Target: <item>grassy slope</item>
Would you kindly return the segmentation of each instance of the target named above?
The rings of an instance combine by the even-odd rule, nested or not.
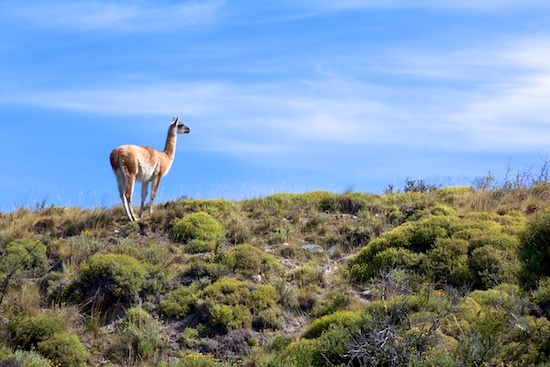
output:
[[[137,223],[127,223],[121,208],[85,210],[77,208],[51,207],[18,210],[0,215],[0,280],[10,278],[0,309],[0,361],[13,358],[16,350],[32,349],[49,358],[63,364],[40,335],[35,343],[24,338],[24,324],[46,315],[68,336],[77,336],[87,349],[85,364],[162,366],[213,365],[234,362],[247,365],[320,365],[347,362],[337,355],[319,360],[300,352],[303,348],[313,350],[324,342],[321,337],[328,324],[344,325],[348,337],[354,326],[365,329],[365,314],[371,315],[373,304],[398,300],[406,296],[407,309],[398,311],[408,315],[412,303],[439,316],[419,322],[410,322],[408,331],[396,326],[395,330],[406,335],[413,330],[436,336],[423,344],[425,351],[443,343],[461,364],[496,363],[508,352],[477,329],[473,320],[464,316],[463,324],[452,326],[438,321],[451,314],[461,315],[451,303],[475,302],[465,298],[471,291],[484,292],[499,285],[502,281],[492,281],[497,270],[484,271],[482,260],[468,267],[487,277],[473,277],[467,288],[457,277],[429,278],[425,260],[410,260],[401,252],[371,280],[356,276],[355,257],[372,240],[386,236],[389,231],[430,218],[440,212],[450,212],[457,221],[473,213],[486,212],[519,219],[506,235],[518,237],[530,220],[547,209],[550,192],[549,185],[485,190],[461,187],[436,189],[412,185],[406,191],[381,195],[316,192],[300,194],[281,194],[238,202],[219,200],[179,200],[158,205],[154,213]],[[223,225],[226,238],[207,254],[191,251],[188,241],[177,241],[173,231],[174,220],[203,211]],[[519,319],[535,313],[534,324],[546,319],[535,292],[522,291],[522,300],[530,304],[512,314]],[[536,340],[526,337],[525,348],[515,348],[515,353],[528,355],[530,364],[543,363],[545,350],[533,350]],[[416,303],[410,297],[425,292],[443,292],[441,306],[434,306],[431,296]],[[520,290],[519,272],[510,268],[502,278]],[[470,362],[465,355],[473,353],[475,340],[488,351]],[[395,246],[412,254],[436,258],[426,250]],[[300,249],[305,244],[316,244],[324,248],[324,253],[314,253]],[[371,352],[356,347],[356,361]],[[477,296],[476,307],[484,308],[483,293]],[[547,326],[530,327],[545,335]],[[417,365],[428,365],[428,358],[444,358],[430,355]],[[44,249],[44,256],[34,255],[41,245]],[[449,287],[462,295],[450,297]],[[410,281],[417,274],[423,281]],[[527,318],[517,324],[525,328]],[[350,356],[350,344],[347,340],[346,352]],[[489,340],[489,347],[478,340]],[[419,284],[431,283],[420,290]]]

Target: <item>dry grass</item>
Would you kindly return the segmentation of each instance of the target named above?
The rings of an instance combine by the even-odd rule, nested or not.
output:
[[[482,182],[476,187],[457,187],[435,188],[412,181],[404,192],[389,192],[383,195],[316,192],[301,194],[278,194],[267,197],[234,202],[219,200],[179,200],[158,205],[154,213],[137,223],[127,223],[122,207],[89,209],[56,207],[28,209],[21,208],[9,213],[0,214],[0,255],[7,244],[18,239],[39,241],[47,246],[48,273],[39,279],[26,279],[17,286],[10,284],[0,305],[0,328],[22,316],[48,312],[64,318],[70,332],[74,333],[92,349],[92,363],[97,364],[107,361],[109,349],[125,344],[116,328],[128,305],[116,305],[117,313],[106,315],[102,310],[115,305],[103,305],[91,309],[75,296],[68,297],[87,263],[97,254],[121,254],[134,258],[148,270],[140,294],[129,296],[132,306],[138,304],[165,323],[162,328],[170,335],[181,335],[187,326],[197,330],[202,344],[220,337],[218,328],[210,325],[203,306],[204,300],[197,300],[197,308],[181,320],[164,317],[159,305],[169,292],[179,287],[194,285],[200,291],[224,277],[231,277],[250,282],[251,274],[223,262],[223,253],[227,253],[237,245],[247,243],[276,258],[280,269],[262,274],[261,283],[275,286],[280,296],[279,304],[287,321],[279,332],[291,338],[299,337],[315,318],[340,310],[360,311],[368,303],[358,292],[346,273],[349,260],[373,239],[404,223],[428,216],[434,208],[454,210],[462,217],[474,212],[489,212],[501,214],[517,211],[529,218],[550,207],[550,183],[541,179],[532,184],[500,184]],[[220,222],[226,231],[225,241],[214,253],[189,255],[187,244],[173,241],[172,226],[173,220],[198,211],[204,211]],[[257,329],[254,335],[261,343],[253,349],[253,356],[259,358],[269,352],[266,347],[276,334]],[[165,358],[177,358],[188,351],[178,339],[168,341],[163,354]],[[138,363],[143,366],[169,366],[154,360],[140,360],[134,355],[125,360],[112,361],[106,365],[123,366]],[[325,251],[320,254],[305,251],[300,247],[310,243],[320,245]],[[244,356],[237,364],[256,365]],[[7,343],[10,337],[0,330],[0,337]],[[266,262],[262,269],[272,269]],[[7,276],[0,271],[0,281]]]

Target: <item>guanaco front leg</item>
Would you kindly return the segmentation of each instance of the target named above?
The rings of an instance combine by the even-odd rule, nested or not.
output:
[[[148,192],[148,190],[149,182],[142,182],[141,191],[141,201],[139,213],[139,217],[142,218],[144,208]]]

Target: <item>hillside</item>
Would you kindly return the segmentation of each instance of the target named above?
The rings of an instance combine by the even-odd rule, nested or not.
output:
[[[550,366],[550,184],[546,181],[528,185],[504,185],[500,187],[434,187],[410,180],[403,191],[389,190],[384,194],[310,192],[302,194],[281,194],[240,201],[182,199],[157,205],[153,214],[130,224],[121,207],[86,209],[41,205],[0,215],[0,366],[335,366]]]

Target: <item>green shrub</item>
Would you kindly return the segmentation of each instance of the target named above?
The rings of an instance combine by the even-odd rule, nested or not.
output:
[[[244,271],[248,273],[257,274],[261,272],[261,269],[264,253],[261,249],[249,244],[241,244],[232,248],[221,257],[221,262],[232,268]]]
[[[457,211],[453,208],[448,206],[442,205],[436,205],[430,209],[430,214],[435,215],[455,216],[457,215]]]
[[[202,296],[207,301],[206,306],[206,310],[213,325],[221,327],[228,331],[234,330],[240,328],[250,328],[252,325],[252,314],[249,308],[243,304],[250,298],[250,283],[240,281],[234,278],[222,278],[204,289]]]
[[[5,361],[10,361],[15,360],[14,354],[13,351],[2,343],[0,343],[0,361],[4,362]]]
[[[265,363],[268,367],[286,366],[291,367],[302,367],[325,366],[327,364],[320,364],[319,357],[316,352],[319,348],[320,344],[319,340],[315,339],[303,339],[289,344],[286,349],[278,353],[270,360]]]
[[[375,254],[373,258],[367,263],[360,263],[356,262],[351,269],[351,273],[354,279],[361,282],[370,279],[384,271],[390,269],[403,266],[407,268],[417,268],[421,263],[425,256],[424,254],[415,253],[404,248],[395,248],[391,247]]]
[[[237,305],[215,304],[209,310],[212,325],[222,327],[227,331],[231,331],[243,328],[248,329],[252,327],[252,315],[250,311],[246,306],[238,304]]]
[[[431,348],[425,351],[420,355],[414,358],[413,359],[412,366],[431,367],[461,367],[460,363],[451,355],[450,355],[449,351],[442,348],[436,348]]]
[[[220,303],[230,305],[242,304],[249,298],[252,283],[240,281],[232,277],[225,277],[218,280],[212,284],[207,286],[202,293],[202,297],[216,303]]]
[[[12,366],[17,367],[15,366],[30,367],[54,367],[58,365],[34,351],[29,351],[17,350],[14,354],[13,360],[21,364],[14,364],[12,365],[6,364],[6,366]],[[1,357],[0,361],[2,361]]]
[[[11,274],[11,282],[18,282],[22,276],[36,277],[42,275],[47,268],[48,262],[46,255],[47,249],[45,245],[41,243],[27,239],[17,239],[0,248],[0,279],[1,279]]]
[[[65,240],[58,241],[56,244],[57,254],[61,260],[68,264],[79,264],[89,259],[93,254],[97,253],[101,246],[101,241],[99,237],[93,235],[88,231],[86,231],[77,236],[70,237]]]
[[[525,230],[521,235],[521,241],[523,246],[522,250],[523,270],[522,278],[527,287],[534,287],[541,277],[550,276],[550,251],[549,241],[550,235],[550,209],[537,216],[530,222]]]
[[[325,283],[325,269],[321,266],[312,261],[310,261],[301,267],[296,269],[289,273],[288,278],[290,281],[294,281],[297,285],[301,287],[305,287],[310,285],[319,286],[323,286]]]
[[[225,366],[225,364],[220,363],[210,355],[205,355],[198,353],[189,353],[184,357],[178,360],[172,367],[218,367]]]
[[[270,285],[258,285],[252,289],[245,303],[249,306],[253,313],[256,313],[262,310],[269,308],[275,307],[280,299],[280,295],[274,286]]]
[[[103,298],[104,304],[108,305],[112,302],[119,300],[125,301],[129,301],[142,290],[143,285],[148,272],[144,264],[129,256],[117,254],[104,254],[92,257],[81,272],[79,283],[84,300],[89,300],[99,296]]]
[[[342,246],[345,250],[351,250],[366,246],[373,236],[373,229],[369,226],[353,226],[345,225],[340,228],[338,232],[338,242],[341,242]]]
[[[435,245],[438,239],[449,237],[451,232],[451,225],[456,222],[456,217],[442,216],[435,216],[430,218],[424,219],[414,223],[409,232],[409,247],[412,251],[419,252],[427,252]]]
[[[550,315],[550,277],[545,277],[539,281],[538,286],[534,294],[534,301],[544,306],[547,310]]]
[[[399,267],[403,266],[407,268],[417,268],[424,256],[425,255],[415,253],[406,249],[400,248],[390,248],[377,254],[374,258],[372,264],[374,272],[373,274],[377,274],[381,271],[388,268],[392,268]]]
[[[196,253],[205,251],[211,251],[221,244],[225,237],[225,231],[221,223],[205,212],[198,212],[189,214],[182,218],[173,221],[172,228],[174,239],[181,242],[185,242],[190,244],[189,252]]]
[[[469,297],[473,299],[483,307],[488,308],[493,308],[498,310],[507,309],[511,312],[524,313],[529,307],[529,300],[521,295],[521,291],[518,285],[502,284],[490,289],[484,290],[476,290],[470,293]]]
[[[471,187],[463,186],[447,186],[449,187],[444,187],[437,190],[437,194],[441,199],[445,203],[449,205],[455,205],[462,201],[470,195],[475,193],[475,189]]]
[[[47,315],[39,315],[41,316],[30,317],[21,321],[17,320],[12,324],[10,326],[13,344],[18,347],[29,351],[37,346],[41,342],[50,338],[55,334],[63,332],[64,325],[62,321],[57,318]]]
[[[195,309],[197,300],[195,299],[198,292],[198,286],[194,285],[187,287],[180,287],[168,293],[165,299],[160,302],[160,306],[164,314],[170,317],[182,318],[186,316]]]
[[[152,317],[147,311],[140,307],[135,307],[127,310],[126,314],[120,327],[120,332],[126,342],[130,343],[134,354],[145,360],[152,358],[155,354],[164,344],[163,336],[161,328],[160,322]]]
[[[352,302],[352,298],[351,295],[343,290],[337,290],[332,293],[327,293],[326,295],[319,303],[315,308],[313,313],[315,317],[321,317],[335,312],[344,310],[348,308]]]
[[[220,256],[219,263],[233,270],[245,274],[243,275],[265,274],[272,275],[281,274],[283,270],[277,259],[272,255],[266,253],[260,249],[250,244],[241,244],[231,248],[225,253]]]
[[[236,210],[235,202],[229,200],[215,199],[204,200],[202,199],[193,199],[191,200],[187,200],[183,202],[187,210],[190,210],[194,212],[204,212],[216,218],[227,217]]]
[[[149,239],[145,241],[137,241],[133,238],[127,237],[119,240],[117,246],[113,252],[130,256],[144,262],[163,267],[165,267],[173,261],[174,257],[178,255],[181,250],[164,241],[160,241],[157,239]]]
[[[334,212],[338,210],[339,203],[338,205],[337,195],[335,194],[324,191],[314,191],[301,194],[280,193],[257,199],[252,199],[245,201],[243,206],[245,210],[251,210],[257,208],[273,211],[311,210],[330,211]]]
[[[349,311],[338,311],[332,314],[327,315],[313,321],[304,335],[304,337],[309,339],[318,338],[322,333],[327,331],[336,326],[346,329],[351,333],[358,333],[363,317],[361,312]]]
[[[434,282],[453,285],[458,287],[471,284],[474,278],[474,275],[469,266],[468,259],[468,242],[464,240],[451,238],[445,238],[438,241],[435,248],[428,253],[421,266],[422,272],[430,275]]]
[[[403,248],[408,247],[411,242],[411,234],[413,226],[411,223],[406,223],[401,226],[385,233],[381,236],[370,241],[368,245],[363,248],[358,254],[353,265],[367,264],[371,262],[377,254],[389,248]],[[361,275],[360,273],[355,275]],[[367,280],[368,278],[363,279]]]
[[[474,328],[469,338],[463,339],[460,345],[460,355],[462,360],[462,364],[470,366],[471,365],[475,366],[488,365],[494,363],[502,349],[506,327],[506,316],[502,313],[491,310],[480,314],[473,324]]]
[[[251,291],[246,303],[253,316],[253,324],[260,329],[277,329],[281,328],[283,324],[282,311],[278,303],[281,298],[280,294],[274,286],[270,285],[258,285]]]
[[[199,328],[186,327],[184,331],[183,331],[181,335],[182,335],[181,339],[183,340],[184,344],[187,348],[194,348],[198,347],[203,344],[204,344],[204,340],[200,337],[200,333],[198,329]]]
[[[482,246],[472,251],[470,258],[470,268],[477,274],[476,281],[480,288],[489,288],[501,283],[509,283],[516,282],[519,269],[519,263],[515,254],[508,255],[506,252],[492,246]]]
[[[550,351],[550,322],[547,318],[526,315],[518,317],[516,325],[507,327],[505,341],[500,354],[499,359],[510,365],[527,366],[547,366],[549,361]]]
[[[294,337],[290,336],[280,335],[281,334],[277,335],[272,339],[268,348],[270,350],[279,352],[283,350],[287,347],[294,341]]]
[[[286,348],[263,363],[269,367],[287,366],[290,367],[320,367],[342,365],[346,365],[344,356],[346,350],[346,346],[350,339],[350,332],[344,328],[335,326],[324,332],[318,338],[312,339],[302,339],[296,342],[289,344]]]
[[[57,333],[50,338],[38,343],[37,350],[43,355],[55,362],[61,367],[87,367],[90,355],[86,348],[81,343],[77,335],[64,333]]]
[[[142,328],[153,321],[153,317],[145,310],[141,307],[134,307],[127,310],[125,315],[123,319],[123,328],[124,328],[130,325],[134,325],[139,328]]]
[[[216,243],[212,241],[208,241],[197,239],[191,239],[187,244],[187,251],[192,254],[196,254],[209,252],[213,252],[215,251],[217,247]]]
[[[209,262],[209,260],[205,260],[198,258],[193,258],[187,263],[183,269],[178,272],[178,277],[184,279],[186,284],[203,279],[208,279],[214,281],[226,274],[229,273],[229,269],[223,264]]]
[[[359,252],[351,266],[350,273],[354,281],[362,283],[372,278],[385,268],[399,266],[415,271],[420,270],[420,274],[433,281],[458,286],[468,285],[473,282],[477,288],[484,288],[503,282],[513,282],[517,276],[520,266],[518,254],[519,242],[516,236],[523,227],[525,219],[520,214],[499,215],[492,213],[471,213],[460,217],[447,210],[444,215],[436,215],[413,222],[408,222],[388,232],[373,240]],[[443,209],[439,206],[438,211]]]
[[[213,324],[217,326],[222,326],[229,330],[234,330],[241,327],[251,327],[253,323],[261,327],[275,328],[281,324],[280,316],[281,312],[280,308],[277,304],[280,299],[280,295],[274,286],[270,285],[258,285],[253,283],[240,281],[234,278],[226,277],[218,280],[204,289],[201,296],[206,302],[206,310]],[[263,312],[266,310],[273,310],[270,312]]]
[[[253,321],[253,325],[257,327],[260,330],[268,329],[275,330],[281,329],[284,325],[283,313],[280,307],[273,307],[271,308],[264,309],[258,312]]]
[[[252,236],[251,229],[251,225],[245,217],[236,212],[231,212],[228,218],[224,223],[226,230],[226,236],[229,243],[234,244],[246,243],[250,240]]]

